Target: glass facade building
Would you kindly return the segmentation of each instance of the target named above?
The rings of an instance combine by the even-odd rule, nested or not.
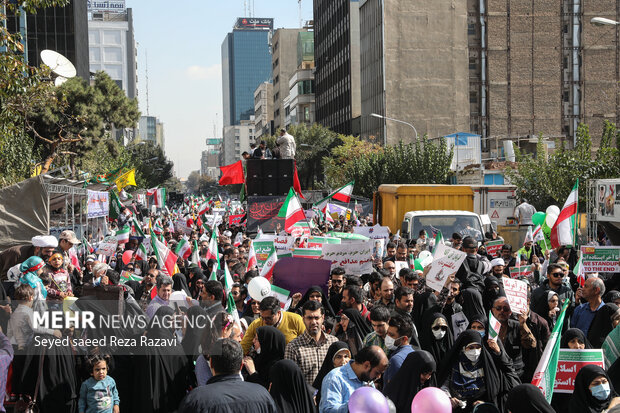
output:
[[[222,45],[222,69],[224,126],[235,125],[239,124],[241,120],[249,120],[254,114],[254,93],[257,87],[262,83],[270,80],[272,65],[270,47],[271,30],[263,28],[244,28],[234,30],[226,36]]]

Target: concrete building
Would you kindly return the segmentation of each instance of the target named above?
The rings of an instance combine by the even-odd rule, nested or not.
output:
[[[316,119],[315,112],[315,93],[314,70],[315,66],[314,59],[314,33],[310,31],[298,33],[297,46],[297,69],[291,77],[289,81],[289,95],[287,100],[288,106],[287,105],[285,127],[296,124],[304,123],[309,125],[315,123]]]
[[[94,1],[89,2],[88,17],[89,61],[90,72],[104,71],[124,90],[129,98],[134,98],[138,96],[137,85],[137,56],[133,27],[132,8],[125,8],[123,0],[111,3]]]
[[[401,140],[407,142],[415,139],[415,133],[412,128],[401,123],[369,116],[374,113],[414,124],[418,135],[440,136],[457,131],[469,131],[469,110],[468,91],[469,83],[467,39],[467,14],[466,3],[449,0],[437,0],[417,2],[403,2],[396,0],[360,0],[362,103],[361,135],[367,139],[380,143],[394,144]]]
[[[272,43],[272,70],[273,92],[273,112],[274,128],[276,131],[283,127],[286,115],[283,103],[289,92],[289,82],[290,78],[295,72],[297,68],[297,52],[298,34],[308,29],[279,29],[274,32]]]
[[[485,149],[484,138],[488,137],[490,150],[499,154],[502,150],[494,143],[496,139],[527,140],[540,133],[549,138],[559,138],[573,145],[578,122],[585,122],[593,130],[601,130],[603,118],[620,123],[620,30],[617,26],[595,27],[589,21],[597,16],[620,21],[620,8],[616,0],[538,0],[534,2],[513,2],[501,0],[468,0],[468,30],[470,61],[470,100],[472,104],[472,131],[478,129],[483,137],[483,150]]]
[[[313,0],[314,24],[315,60],[316,65],[315,78],[316,122],[327,127],[338,133],[360,135],[361,102],[360,57],[360,33],[359,0]]]
[[[221,46],[222,64],[222,78],[224,127],[240,124],[240,120],[249,120],[254,114],[254,92],[259,84],[270,80],[272,72],[270,46],[273,27],[273,19],[255,18],[238,18],[232,32],[228,33]]]
[[[202,151],[201,162],[201,168],[200,173],[214,179],[218,178],[220,174],[219,165],[220,167],[220,158],[222,139],[220,138],[206,138],[206,150]]]
[[[262,135],[270,136],[275,134],[273,115],[274,100],[273,99],[273,84],[269,82],[262,82],[254,92],[255,130],[255,135],[258,140]]]
[[[9,32],[14,33],[21,32],[27,40],[24,51],[29,65],[38,67],[42,62],[40,56],[42,50],[51,49],[65,56],[76,68],[78,76],[88,81],[89,76],[88,36],[87,3],[83,0],[72,0],[64,7],[53,7],[37,9],[35,14],[24,13],[25,19],[14,15],[7,15],[7,28]]]
[[[164,124],[160,122],[158,118],[154,116],[141,116],[139,122],[138,134],[136,140],[137,142],[144,141],[151,142],[158,145],[165,151],[165,145]]]
[[[250,151],[250,144],[256,142],[255,133],[254,117],[252,115],[250,120],[243,120],[237,125],[224,126],[224,135],[222,145],[222,151],[220,155],[220,165],[229,165],[241,159],[241,154],[245,151]]]

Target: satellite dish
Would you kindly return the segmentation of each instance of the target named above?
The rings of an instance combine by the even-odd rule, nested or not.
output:
[[[64,83],[69,79],[67,78],[62,76],[58,76],[54,81],[54,85],[57,87],[61,86]]]
[[[66,78],[72,78],[76,76],[77,72],[75,66],[64,56],[59,53],[52,50],[47,49],[40,52],[40,56],[43,63],[51,68],[52,72],[59,76]]]

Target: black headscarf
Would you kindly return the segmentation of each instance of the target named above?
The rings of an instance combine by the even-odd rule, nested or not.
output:
[[[592,348],[591,344],[587,338],[586,338],[584,333],[580,329],[576,328],[570,328],[563,333],[561,337],[560,344],[560,348],[569,348],[568,343],[575,338],[579,338],[585,345],[586,350]]]
[[[256,332],[260,346],[260,354],[257,355],[254,361],[258,376],[258,382],[267,388],[269,383],[269,373],[272,366],[278,361],[283,359],[286,345],[286,341],[283,333],[273,326],[262,326],[257,329]]]
[[[354,323],[361,336],[362,339],[367,335],[373,331],[371,326],[365,317],[363,317],[359,311],[355,308],[349,308],[342,311],[350,321]]]
[[[620,389],[620,359],[616,359],[616,361],[609,367],[607,371],[610,381],[615,389]]]
[[[169,306],[161,306],[157,310],[147,329],[146,339],[154,339],[173,340],[174,345],[162,345],[143,348],[144,355],[137,357],[134,380],[135,386],[133,411],[164,412],[175,411],[186,392],[188,385],[186,375],[188,360],[184,354],[181,346],[176,344],[176,339],[172,328],[168,328],[163,321],[172,319],[174,312]]]
[[[425,312],[434,307],[438,305],[436,295],[431,291],[427,291],[421,293],[414,296],[413,319],[415,326],[421,325],[423,316]]]
[[[500,391],[500,384],[501,374],[496,367],[491,355],[483,344],[482,338],[478,332],[474,330],[467,330],[461,333],[450,350],[439,364],[438,375],[438,383],[443,383],[451,378],[453,369],[460,361],[462,351],[469,343],[477,343],[481,345],[482,349],[479,361],[481,361],[484,372],[484,376],[486,391],[486,396],[483,400],[493,403],[497,405]]]
[[[601,348],[603,343],[608,335],[613,329],[611,317],[618,311],[619,307],[613,303],[606,303],[596,312],[588,331],[588,339],[592,345],[593,348]]]
[[[512,389],[508,394],[506,405],[507,409],[512,413],[555,413],[555,411],[549,404],[539,388],[529,383],[525,384],[521,384]]]
[[[493,305],[494,300],[501,296],[505,296],[503,285],[497,277],[491,275],[485,277],[484,283],[485,285],[484,290],[482,295],[483,303],[486,313],[488,313]],[[496,293],[494,287],[499,287],[499,289]]]
[[[189,286],[191,293],[192,298],[197,300],[199,299],[201,290],[198,289],[198,285],[195,283],[199,280],[201,280],[205,283],[207,282],[207,278],[201,273],[200,275],[197,275],[190,281]]]
[[[188,285],[193,293],[194,290],[195,282],[199,279],[205,278],[204,274],[201,268],[199,267],[193,267],[189,269],[188,284]]]
[[[606,293],[603,297],[603,302],[608,303],[613,303],[618,299],[620,298],[620,291],[615,290],[611,290]]]
[[[333,309],[328,298],[325,294],[320,286],[312,286],[305,293],[297,306],[297,308],[301,313],[301,309],[305,303],[309,300],[310,294],[317,292],[321,293],[321,303],[324,307],[326,316],[335,317],[335,314]]]
[[[614,387],[606,372],[600,366],[594,365],[584,365],[577,374],[573,393],[569,406],[569,413],[599,413],[606,409],[615,395]],[[606,376],[611,390],[609,397],[605,400],[601,401],[594,397],[590,391],[589,386],[594,379],[599,376]]]
[[[437,387],[436,374],[436,363],[431,353],[421,350],[409,354],[393,378],[386,386],[384,390],[384,395],[390,399],[396,407],[396,413],[407,413],[411,412],[411,405],[414,398],[421,389],[427,387]],[[420,383],[420,375],[429,371],[433,372],[429,380],[423,384]]]
[[[448,324],[447,318],[441,313],[435,312],[427,312],[424,316],[419,334],[420,344],[421,348],[431,353],[434,358],[437,362],[440,362],[452,346],[454,341],[451,330]],[[442,319],[446,322],[447,330],[443,338],[439,340],[435,339],[432,330],[432,324],[438,319]]]
[[[270,393],[277,407],[279,413],[313,413],[317,411],[312,395],[301,370],[297,364],[291,360],[285,359],[277,362],[271,367],[269,375],[269,380],[271,384]]]
[[[200,305],[192,305],[187,311],[186,316],[188,320],[188,324],[182,342],[182,346],[186,355],[191,356],[195,356],[200,354],[199,349],[203,332],[205,329],[199,327],[204,326],[208,326],[209,322],[206,311]]]
[[[184,291],[189,297],[191,294],[185,275],[181,273],[177,273],[172,276],[173,284],[173,291]]]
[[[338,341],[331,344],[324,359],[320,369],[312,385],[316,389],[320,391],[322,383],[324,378],[334,367],[333,359],[338,351],[345,349],[350,350],[347,343],[342,341]]]

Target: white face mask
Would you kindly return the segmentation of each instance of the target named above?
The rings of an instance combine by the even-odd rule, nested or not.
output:
[[[261,348],[257,348],[259,349],[256,349],[256,353],[259,354],[261,353]]]
[[[432,330],[433,336],[434,336],[436,340],[440,340],[445,336],[446,332],[445,330]]]
[[[477,362],[481,354],[482,349],[474,349],[470,350],[465,350],[464,353],[467,358],[473,363]]]
[[[394,339],[388,335],[386,335],[385,339],[384,337],[385,346],[389,349],[391,349],[395,347],[395,339]]]

